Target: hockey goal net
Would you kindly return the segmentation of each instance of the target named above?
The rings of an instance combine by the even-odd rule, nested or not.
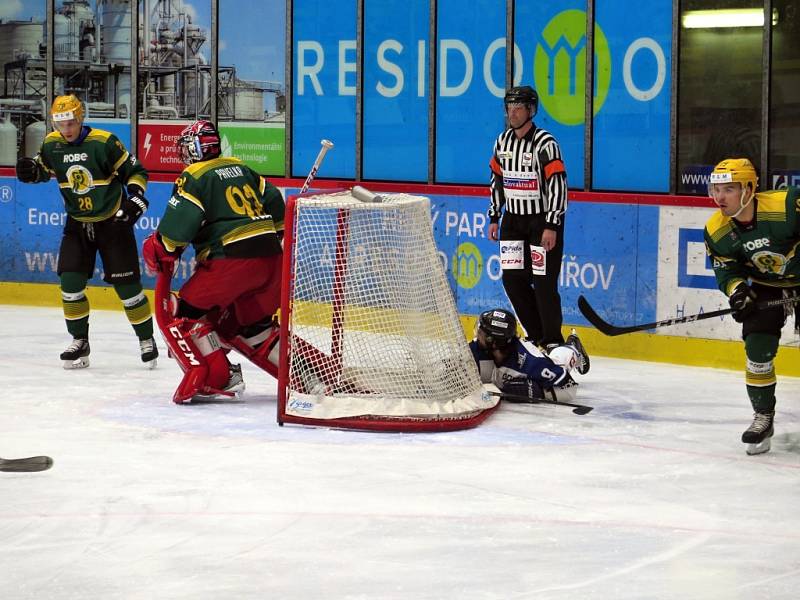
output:
[[[484,394],[476,366],[465,339],[451,291],[433,238],[429,199],[405,194],[375,195],[357,186],[354,190],[290,198],[287,204],[284,265],[284,286],[281,313],[282,334],[278,404],[278,423],[286,422],[363,429],[402,431],[433,431],[463,429],[477,425],[497,406],[497,398]]]

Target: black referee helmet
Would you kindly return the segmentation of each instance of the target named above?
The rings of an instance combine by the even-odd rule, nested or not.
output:
[[[530,86],[517,86],[509,89],[504,96],[504,104],[524,104],[529,106],[531,110],[531,117],[535,116],[538,110],[538,103],[539,101],[537,92]]]

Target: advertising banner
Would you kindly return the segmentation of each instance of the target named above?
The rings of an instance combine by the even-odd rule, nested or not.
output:
[[[185,128],[188,122],[163,121],[141,121],[139,126],[138,143],[139,144],[137,157],[148,171],[180,173],[185,166],[180,159],[177,148],[176,143],[181,131]]]
[[[566,218],[565,252],[559,278],[565,324],[587,325],[577,308],[577,297],[583,293],[604,318],[621,325],[655,320],[657,303],[659,311],[673,314],[676,294],[659,294],[658,285],[669,291],[669,281],[684,282],[671,284],[676,290],[685,286],[702,286],[706,280],[691,278],[707,276],[696,264],[688,262],[684,273],[667,274],[663,263],[675,262],[680,253],[678,243],[668,236],[678,220],[686,228],[688,221],[682,216],[676,217],[659,232],[659,211],[675,210],[649,206],[584,202],[574,202]],[[428,195],[431,200],[431,220],[439,256],[452,288],[459,312],[473,315],[495,306],[510,307],[503,288],[499,243],[487,239],[487,197],[440,195]],[[54,181],[39,185],[21,184],[12,178],[1,178],[0,183],[0,233],[6,241],[0,260],[0,280],[9,281],[55,283],[59,245],[65,217],[62,200]],[[135,231],[139,243],[157,227],[172,190],[172,183],[152,182],[148,187],[149,209],[136,224]],[[193,252],[188,249],[182,257],[173,287],[178,289],[194,270]],[[153,287],[155,277],[141,265],[145,287]],[[98,262],[92,285],[102,285],[102,265]],[[697,262],[697,245],[688,245],[685,255]],[[696,234],[689,234],[684,238],[693,244]],[[296,189],[281,190],[285,194],[297,193]],[[672,254],[665,258],[667,246]]]
[[[505,90],[505,56],[506,42],[505,3],[492,0],[476,0],[470,3],[470,10],[465,10],[462,0],[440,0],[437,4],[437,28],[440,55],[437,71],[436,130],[436,180],[440,182],[486,184],[489,177],[488,161],[491,157],[493,142],[505,127],[503,100]]]
[[[336,149],[328,154],[319,176],[348,179],[355,176],[356,40],[356,0],[341,0],[334,2],[323,0],[296,0],[293,4],[293,57],[292,166],[292,176],[306,177],[320,149],[320,140],[324,138],[334,142]]]
[[[559,278],[559,284],[565,323],[584,325],[588,324],[577,308],[577,297],[584,294],[601,315],[610,320],[627,324],[653,320],[656,303],[656,262],[658,258],[658,208],[585,202],[572,204],[566,220],[565,251]],[[494,306],[510,307],[503,288],[499,243],[488,240],[486,233],[489,223],[486,213],[486,199],[477,197],[435,196],[431,196],[434,235],[461,313],[476,314]],[[602,242],[598,242],[597,223],[603,223]]]
[[[603,105],[595,108],[593,148],[593,188],[598,189],[662,192],[669,191],[670,113],[672,18],[672,0],[650,0],[646,3],[601,2],[596,5],[597,29],[607,41],[608,61],[602,60],[603,53],[597,53],[598,86],[608,85]]]
[[[428,110],[427,103],[429,7],[428,1],[407,2],[407,0],[366,0],[365,5],[365,38],[363,144],[363,177],[371,179],[410,181],[426,181],[428,170]]]
[[[285,169],[285,125],[281,123],[221,123],[219,127],[223,156],[232,156],[240,159],[260,174],[274,176],[283,176]]]

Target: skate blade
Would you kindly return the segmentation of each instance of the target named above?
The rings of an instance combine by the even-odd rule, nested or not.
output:
[[[243,390],[230,391],[226,390],[227,393],[211,394],[207,395],[201,394],[196,394],[183,403],[198,403],[221,402],[238,402],[242,401],[242,394]]]
[[[150,361],[147,361],[144,363],[147,369],[152,370],[156,368],[157,366],[157,359],[154,359]]]
[[[82,357],[73,361],[67,360],[63,360],[63,368],[66,370],[70,370],[81,369],[89,367],[89,361],[88,357]]]
[[[200,402],[219,401],[241,401],[246,386],[244,381],[239,383],[217,393],[203,394],[195,394],[188,402],[198,401]]]
[[[756,455],[768,452],[771,448],[771,438],[767,438],[759,443],[752,443],[746,445],[746,453],[749,455]]]

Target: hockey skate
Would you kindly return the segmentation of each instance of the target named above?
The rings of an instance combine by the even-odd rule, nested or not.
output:
[[[206,401],[221,398],[226,399],[241,400],[242,394],[246,387],[243,378],[241,364],[231,364],[229,367],[229,379],[227,384],[222,390],[223,394],[195,394],[191,400]]]
[[[139,341],[142,362],[144,362],[149,369],[154,369],[157,365],[157,358],[159,354],[154,338],[151,338]]]
[[[553,387],[548,389],[550,399],[551,399],[557,402],[573,402],[576,400],[579,384],[567,373],[564,381],[559,385]]]
[[[570,335],[566,338],[566,344],[572,346],[576,351],[578,355],[578,363],[576,367],[579,374],[583,375],[589,372],[590,366],[590,360],[588,355],[574,328],[573,328]]]
[[[762,413],[756,412],[752,423],[742,435],[742,442],[747,444],[746,451],[747,455],[755,455],[768,452],[771,447],[771,438],[774,432],[773,423],[774,416],[774,412]]]
[[[60,358],[63,362],[63,368],[69,370],[87,368],[89,365],[90,346],[88,340],[84,338],[74,338],[65,351],[60,354]]]

